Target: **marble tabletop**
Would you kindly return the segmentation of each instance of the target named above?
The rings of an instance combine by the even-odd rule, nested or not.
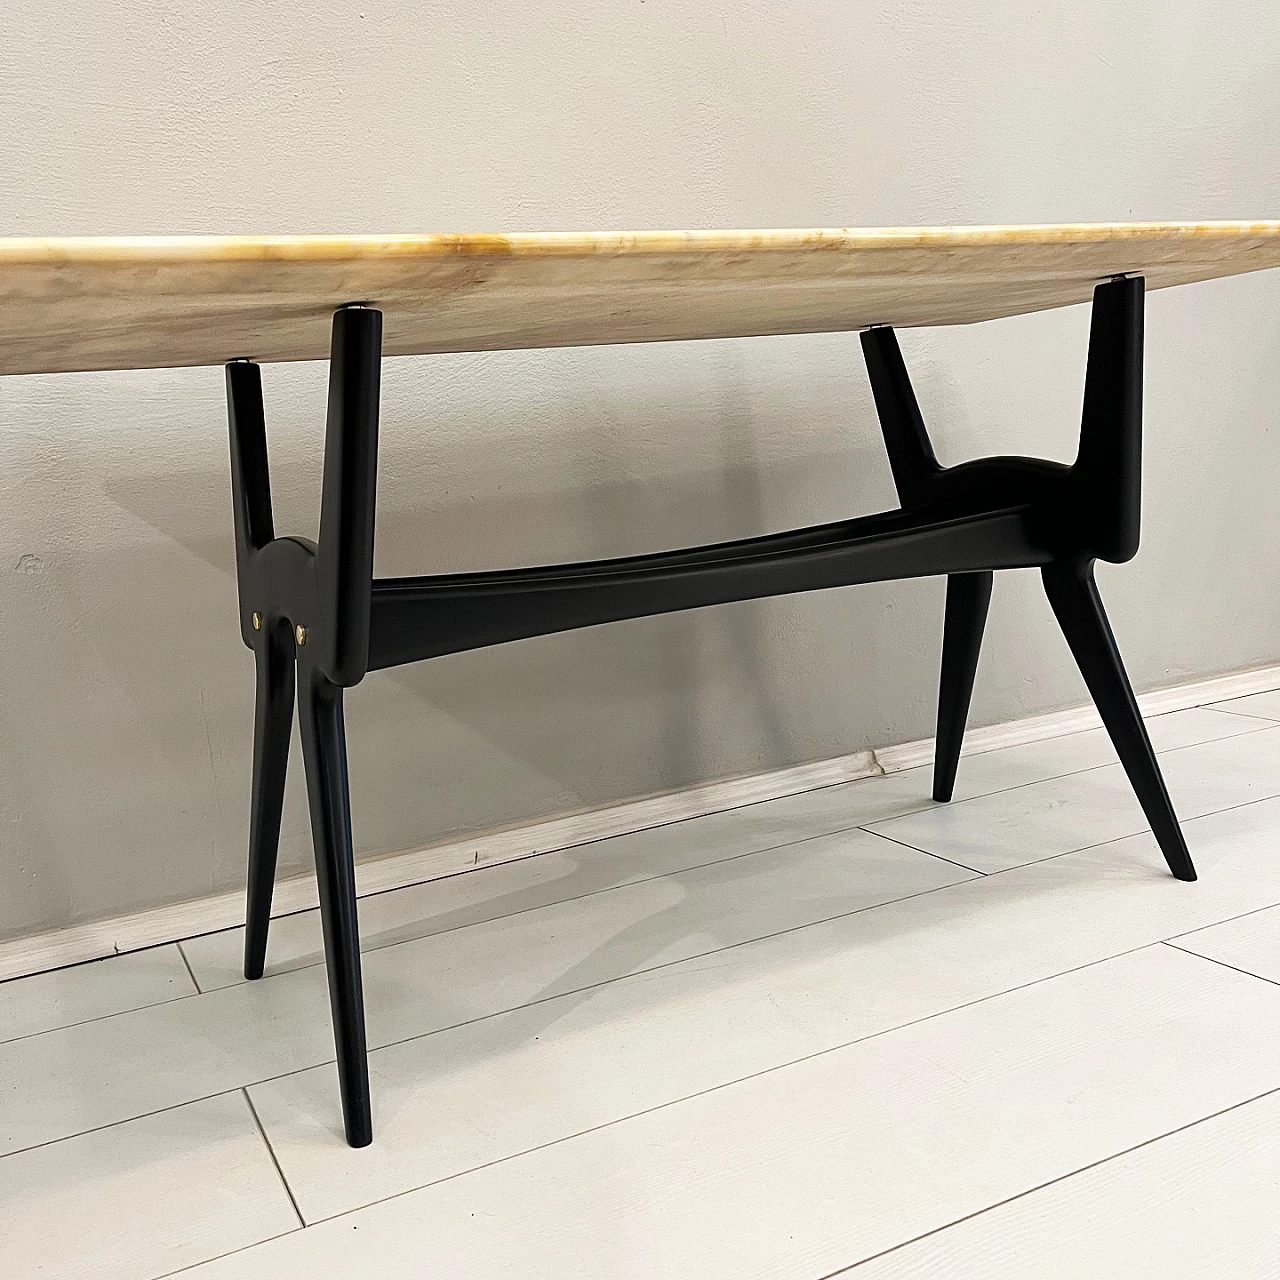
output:
[[[1122,273],[1141,273],[1153,289],[1280,266],[1280,221],[930,228],[556,233],[334,237],[0,238],[0,374],[211,365],[242,357],[265,361],[317,359],[328,355],[331,312],[340,305],[362,301],[385,311],[385,353],[393,355],[850,330],[881,323],[904,327],[974,322],[1084,302],[1098,281]]]

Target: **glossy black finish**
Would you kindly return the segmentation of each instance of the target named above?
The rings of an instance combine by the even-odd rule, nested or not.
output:
[[[1128,680],[1094,580],[1092,560],[1048,565],[1041,570],[1047,596],[1159,845],[1175,878],[1193,882],[1197,877],[1141,715]]]
[[[884,580],[962,572],[988,566],[1007,567],[1045,564],[1052,558],[1034,533],[1029,507],[1015,505],[954,515],[925,509],[890,513],[771,536],[658,555],[506,572],[374,580],[369,670],[533,636],[626,619],[755,598]]]
[[[1028,531],[1050,559],[1040,563],[1049,600],[1173,875],[1191,881],[1196,875],[1094,582],[1091,566],[1096,558],[1121,563],[1136,554],[1140,533],[1142,385],[1144,281],[1128,277],[1099,284],[1094,294],[1080,444],[1072,467],[1026,458],[992,458],[943,469],[937,464],[893,331],[873,328],[861,337],[896,487],[905,507],[955,513],[1019,504],[1026,513]],[[954,576],[949,581],[935,765],[934,799],[951,797],[990,589]]]
[[[1116,563],[1128,562],[1137,553],[1140,532],[1144,301],[1144,282],[1140,279],[1122,279],[1097,287],[1092,314],[1080,442],[1059,515],[1064,524],[1064,552],[1070,559],[1086,556]]]
[[[993,572],[953,574],[948,577],[932,797],[935,801],[946,802],[952,798],[971,696],[993,584]]]
[[[242,637],[255,653],[258,674],[244,973],[250,980],[263,974],[296,678],[299,682],[298,713],[304,757],[346,1137],[351,1146],[366,1146],[372,1138],[342,695],[342,688],[362,679],[367,661],[372,572],[378,400],[382,317],[375,309],[352,306],[334,316],[329,407],[319,543],[273,535],[260,371],[247,361],[227,365],[233,494]]]
[[[249,847],[248,890],[244,974],[247,979],[257,979],[263,975],[282,812],[294,703],[295,681],[294,637],[287,621],[277,618],[255,638],[257,681]]]
[[[236,563],[241,611],[241,632],[245,645],[254,647],[253,611],[246,596],[255,554],[274,540],[274,533],[260,368],[244,360],[227,364],[226,369]]]
[[[339,686],[353,686],[364,677],[368,658],[373,560],[382,315],[372,308],[352,307],[338,312],[334,321],[320,527],[316,564],[319,613],[314,640],[318,665]]]
[[[995,569],[1038,566],[1057,616],[1175,875],[1195,877],[1094,585],[1093,559],[1127,560],[1138,544],[1143,281],[1127,279],[1099,285],[1095,298],[1080,452],[1073,467],[1027,458],[992,458],[943,469],[936,460],[893,331],[869,329],[862,341],[901,510],[730,543],[616,560],[475,574],[374,579],[373,560],[381,315],[367,306],[346,307],[335,315],[319,544],[273,534],[259,370],[244,361],[227,366],[238,579],[242,636],[255,653],[258,675],[245,973],[256,978],[263,971],[295,675],[347,1140],[358,1147],[372,1140],[342,697],[369,670],[585,626],[747,599],[905,577],[949,575],[934,793],[941,800],[952,792]]]
[[[242,638],[255,652],[257,679],[249,848],[248,890],[244,974],[252,980],[262,976],[276,862],[294,696],[294,660],[292,632],[287,621],[280,618],[253,626],[253,609],[247,605],[245,588],[255,556],[274,539],[260,372],[257,366],[239,360],[226,368],[229,413],[236,558],[240,592]]]
[[[366,1146],[373,1140],[359,947],[342,690],[309,661],[300,662],[299,717],[315,855],[330,998],[346,1137],[352,1147]]]

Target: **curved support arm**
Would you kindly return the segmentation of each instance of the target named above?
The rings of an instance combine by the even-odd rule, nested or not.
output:
[[[314,637],[317,666],[338,686],[358,684],[367,670],[372,589],[382,320],[381,312],[365,306],[347,306],[334,315],[321,516],[316,565],[319,611]]]
[[[904,507],[929,504],[958,513],[1023,503],[1033,504],[1044,536],[1064,559],[1127,561],[1138,551],[1140,527],[1144,280],[1140,277],[1121,277],[1098,284],[1094,291],[1080,441],[1077,457],[1071,468],[1031,458],[985,458],[943,469],[937,462],[892,328],[867,329],[860,337],[897,492]]]
[[[246,646],[253,647],[253,607],[250,567],[255,554],[274,539],[260,367],[246,360],[237,360],[226,365],[226,385],[228,405],[235,545],[242,637]]]
[[[1091,555],[1116,564],[1131,559],[1138,549],[1140,532],[1144,315],[1144,279],[1128,276],[1097,285],[1094,294],[1080,443],[1069,485],[1073,508],[1081,514]]]
[[[345,687],[358,683],[367,670],[372,588],[382,316],[376,309],[353,304],[334,315],[319,544],[314,546],[300,539],[274,537],[260,367],[245,359],[226,365],[237,569],[242,636],[247,646],[254,647],[256,631],[279,616],[293,622],[298,644],[312,644],[311,661],[334,684]]]
[[[927,501],[931,495],[932,481],[943,471],[936,459],[894,331],[891,327],[876,326],[861,333],[861,341],[876,408],[899,501],[904,507]]]

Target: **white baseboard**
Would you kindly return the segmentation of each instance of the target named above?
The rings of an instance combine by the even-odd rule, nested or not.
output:
[[[364,896],[729,809],[925,764],[932,760],[932,738],[703,785],[370,860],[357,866],[357,891]],[[244,917],[244,893],[236,891],[0,943],[0,981],[242,925]],[[1159,690],[1138,697],[1144,715],[1150,716],[1280,688],[1280,666],[1271,666]],[[967,755],[1087,730],[1101,723],[1092,705],[969,730],[963,748]],[[317,906],[314,876],[282,880],[274,891],[273,916],[290,914]]]

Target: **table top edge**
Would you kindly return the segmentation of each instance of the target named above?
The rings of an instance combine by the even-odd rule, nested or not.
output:
[[[620,256],[628,257],[766,253],[794,251],[869,252],[899,249],[980,249],[984,247],[1045,247],[1123,242],[1150,244],[1187,242],[1280,241],[1280,220],[1232,221],[1035,224],[940,227],[821,228],[806,229],[594,231],[335,236],[327,235],[80,237],[0,237],[0,267],[276,261],[335,262],[385,258]]]

